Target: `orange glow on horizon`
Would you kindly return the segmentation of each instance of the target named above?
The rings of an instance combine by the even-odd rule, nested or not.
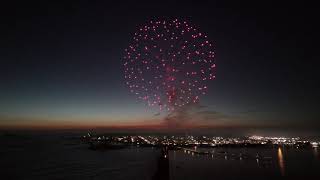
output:
[[[204,129],[217,129],[226,128],[230,129],[235,128],[252,128],[263,127],[259,124],[240,122],[237,123],[235,122],[230,123],[210,121],[212,122],[204,122],[200,120],[196,120],[178,121],[168,121],[161,119],[144,119],[122,120],[116,120],[100,118],[85,119],[81,118],[59,119],[46,119],[20,118],[0,118],[0,129],[65,129],[98,129],[131,130],[181,130]],[[266,125],[262,126],[266,128]]]

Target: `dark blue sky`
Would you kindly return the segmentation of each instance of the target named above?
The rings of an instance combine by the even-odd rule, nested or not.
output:
[[[217,67],[216,80],[211,82],[208,95],[201,98],[201,105],[206,106],[206,124],[216,124],[259,127],[302,127],[308,130],[319,126],[319,63],[316,9],[307,4],[233,4],[209,2],[179,3],[166,2],[150,3],[120,3],[114,4],[107,2],[73,2],[61,3],[41,2],[12,2],[1,6],[0,79],[0,125],[19,124],[72,122],[81,124],[100,123],[105,125],[109,124],[143,122],[152,123],[162,121],[162,117],[154,117],[155,113],[131,95],[125,85],[122,68],[124,51],[137,27],[152,19],[165,18],[179,18],[186,19],[201,28],[214,43]]]

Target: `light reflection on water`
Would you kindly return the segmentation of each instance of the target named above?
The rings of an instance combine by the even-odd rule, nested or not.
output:
[[[278,162],[280,169],[281,175],[284,176],[285,174],[285,167],[283,155],[282,150],[279,146],[278,150],[278,154],[277,152],[278,158]]]
[[[175,160],[179,167],[179,169],[184,169],[189,167],[195,167],[195,163],[199,163],[197,165],[200,174],[205,173],[207,168],[209,173],[214,170],[217,173],[222,176],[233,176],[247,174],[245,175],[259,177],[264,175],[272,177],[288,177],[297,175],[310,176],[320,176],[317,169],[320,167],[319,154],[319,149],[313,148],[293,148],[280,146],[282,147],[270,148],[216,148],[214,152],[211,148],[197,148],[197,151],[185,149],[182,151],[177,151],[175,155]],[[301,164],[307,164],[308,168],[301,170]],[[180,171],[183,172],[181,176],[185,177],[185,171]],[[196,174],[197,169],[192,168]]]
[[[320,157],[317,155],[319,155],[318,152],[318,148],[316,146],[314,149],[313,147],[313,152],[316,159]]]

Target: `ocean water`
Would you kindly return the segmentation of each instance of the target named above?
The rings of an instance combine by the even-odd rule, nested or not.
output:
[[[130,147],[122,149],[101,151],[88,150],[88,145],[83,143],[77,138],[59,134],[47,134],[43,135],[37,134],[30,134],[28,135],[0,135],[0,169],[1,179],[67,179],[95,179],[118,180],[130,179],[131,180],[144,180],[163,179],[163,176],[156,176],[164,172],[168,172],[170,180],[190,180],[199,179],[199,180],[240,178],[253,179],[279,179],[307,178],[320,179],[320,157],[317,149],[272,148],[222,148],[196,149],[200,151],[208,151],[212,154],[202,155],[181,150],[170,150],[169,155],[159,168],[159,159],[161,159],[161,151],[156,148],[146,148]],[[260,160],[255,159],[257,154],[259,154]]]
[[[128,179],[136,179],[147,180],[152,179],[157,169],[157,160],[160,155],[160,151],[153,148],[128,148],[115,150],[99,151],[93,151],[88,149],[88,145],[82,143],[76,139],[69,139],[61,136],[43,135],[31,135],[26,136],[2,136],[0,139],[0,169],[2,179],[77,179],[113,179],[117,180]]]
[[[188,180],[199,179],[206,180],[218,178],[219,179],[241,178],[254,179],[284,179],[307,178],[311,178],[320,179],[320,157],[317,149],[301,149],[293,148],[278,147],[274,148],[222,148],[196,149],[199,151],[206,151],[211,153],[209,154],[203,155],[181,150],[175,151],[170,151],[169,155],[170,159],[170,179],[181,180]]]

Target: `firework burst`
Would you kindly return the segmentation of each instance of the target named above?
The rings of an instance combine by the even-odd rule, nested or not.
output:
[[[145,102],[148,106],[158,108],[161,110],[171,111],[176,108],[184,106],[191,103],[198,103],[201,96],[206,94],[208,90],[208,81],[215,79],[215,70],[214,53],[212,44],[204,33],[201,32],[194,26],[185,21],[175,20],[161,20],[151,21],[137,30],[134,34],[132,41],[127,49],[125,49],[124,64],[124,68],[126,83],[132,93]]]

